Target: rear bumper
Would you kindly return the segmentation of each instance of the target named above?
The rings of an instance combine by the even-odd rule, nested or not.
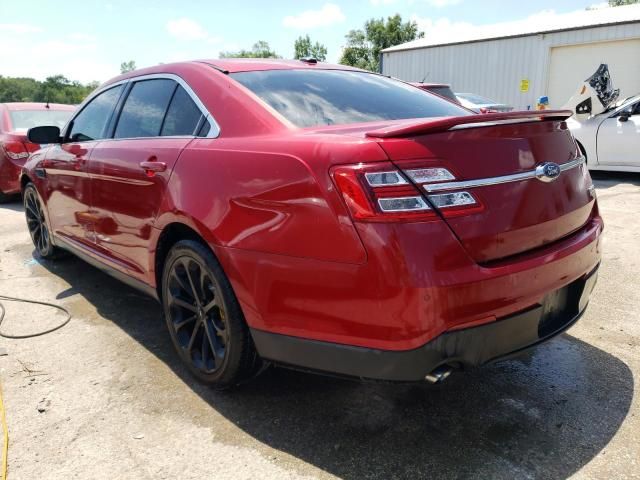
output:
[[[470,367],[486,364],[528,349],[557,335],[573,325],[583,314],[597,279],[597,267],[593,271],[564,287],[546,295],[541,303],[525,311],[483,325],[444,333],[416,349],[402,351],[367,348],[306,339],[253,329],[251,331],[258,353],[265,359],[287,365],[328,373],[364,378],[393,381],[420,381],[436,368],[442,365]]]

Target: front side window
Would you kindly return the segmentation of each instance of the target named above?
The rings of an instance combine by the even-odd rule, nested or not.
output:
[[[139,81],[134,84],[123,106],[116,128],[114,138],[128,138],[151,137],[159,136],[167,108],[177,84],[171,79],[152,79]]]
[[[303,127],[414,118],[469,115],[468,111],[448,101],[401,82],[382,76],[364,72],[337,70],[270,70],[231,73],[231,77],[245,86],[296,126]]]
[[[90,101],[74,119],[67,137],[73,142],[80,142],[100,139],[105,138],[107,125],[122,91],[123,85],[119,85],[101,93]]]
[[[162,128],[161,136],[193,135],[202,115],[200,110],[183,87],[178,86],[169,106]]]

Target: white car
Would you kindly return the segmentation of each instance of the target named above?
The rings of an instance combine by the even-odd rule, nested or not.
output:
[[[602,170],[640,172],[640,94],[618,103],[616,107],[605,112],[580,121],[572,117],[567,122],[581,149],[587,160],[587,165],[590,170]]]
[[[616,102],[619,91],[613,89],[607,66],[602,64],[596,73],[585,82],[564,107],[573,110],[575,114],[566,122],[587,160],[587,165],[590,170],[599,170],[640,172],[640,94]]]

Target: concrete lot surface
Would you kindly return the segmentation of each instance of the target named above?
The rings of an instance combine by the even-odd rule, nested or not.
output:
[[[490,479],[539,478],[640,478],[640,403],[637,384],[640,375],[640,175],[597,174],[596,186],[605,223],[605,251],[598,283],[587,313],[573,329],[523,358],[451,376],[444,384],[435,386],[358,383],[273,368],[235,392],[218,393],[199,385],[177,361],[156,303],[73,257],[50,262],[35,261],[20,202],[0,205],[0,294],[57,302],[74,313],[70,324],[55,333],[29,340],[0,340],[8,355],[0,357],[0,372],[10,434],[8,479],[166,479],[431,478],[477,478]],[[7,302],[6,332],[24,333],[42,330],[63,318],[46,308]]]

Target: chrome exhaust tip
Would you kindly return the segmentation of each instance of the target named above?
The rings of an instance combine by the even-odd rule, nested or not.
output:
[[[433,370],[433,371],[426,375],[425,380],[430,383],[435,384],[443,382],[453,372],[453,368],[447,365],[442,365]]]

